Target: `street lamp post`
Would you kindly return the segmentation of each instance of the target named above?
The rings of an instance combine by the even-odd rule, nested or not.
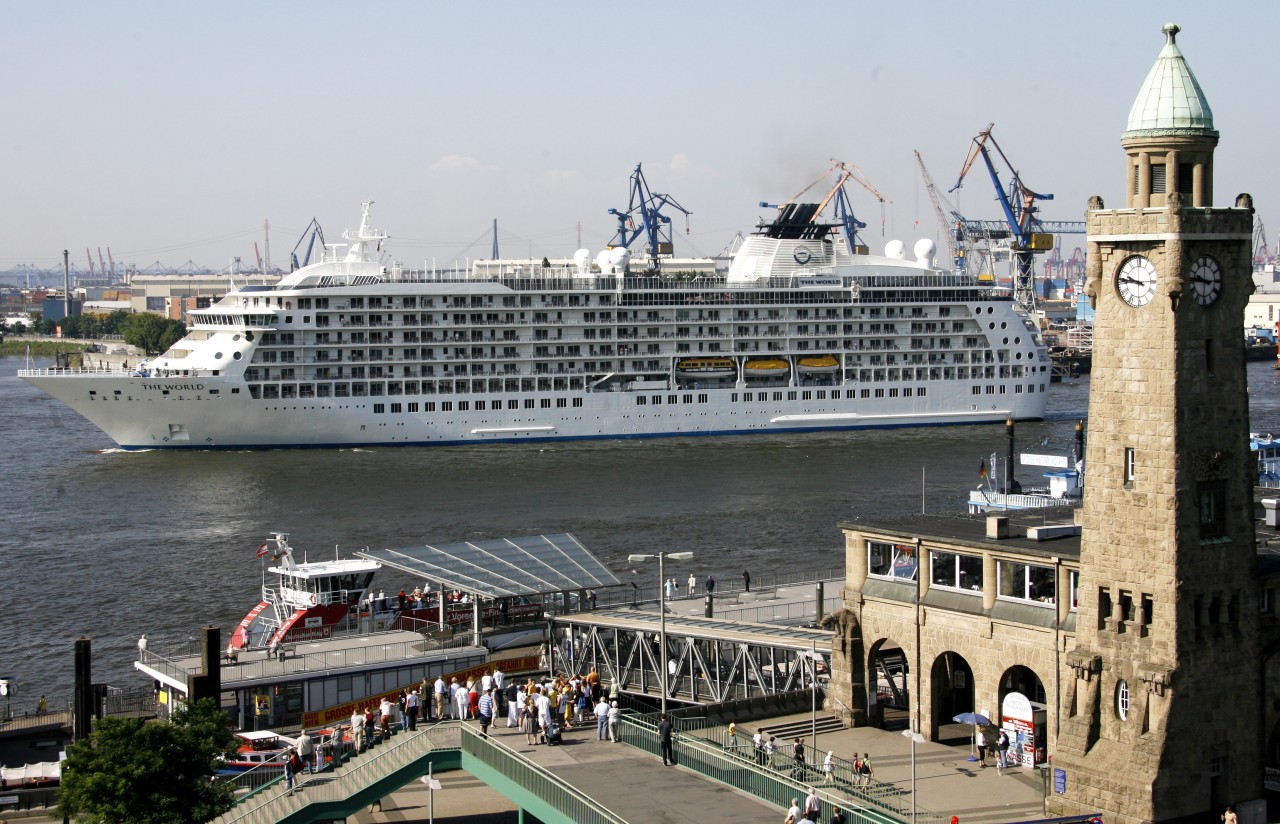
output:
[[[660,582],[658,592],[658,601],[660,617],[660,670],[661,687],[660,691],[661,713],[665,716],[667,709],[668,676],[667,669],[667,643],[665,627],[665,582],[664,559],[681,560],[693,559],[693,553],[687,551],[647,554],[631,554],[628,558],[629,563],[638,564],[655,557],[658,558]]]
[[[914,824],[916,820],[916,744],[925,742],[924,737],[913,729],[902,730],[902,735],[910,739],[911,744],[911,822]]]

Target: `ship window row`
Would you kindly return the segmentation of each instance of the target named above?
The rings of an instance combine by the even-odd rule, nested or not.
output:
[[[873,390],[869,389],[793,390],[732,393],[730,402],[766,402],[787,400],[791,401],[798,400],[808,401],[813,400],[837,400],[842,398],[851,399],[859,398],[864,399],[890,397],[926,397],[927,391],[926,387],[902,387],[887,389],[881,388]],[[638,400],[638,405],[643,405],[643,400]]]
[[[251,383],[247,386],[253,399],[293,399],[402,396],[470,394],[485,394],[484,381],[476,380],[469,388],[466,381],[458,381],[456,386],[449,382],[441,382],[437,385],[426,382],[420,385],[416,382],[371,383],[358,381],[349,381],[306,383]],[[525,381],[517,388],[499,386],[487,388],[489,393],[518,392],[584,391],[583,381],[578,379],[572,382],[557,381],[553,384],[539,380],[535,389]],[[489,408],[498,408],[499,401],[491,401]],[[531,404],[533,399],[525,399]]]
[[[667,405],[674,405],[682,403],[691,404],[695,402],[695,394],[690,393],[683,394],[655,395],[649,396],[637,395],[635,399],[637,406],[656,405],[663,405],[665,396]],[[696,395],[696,403],[703,404],[709,402],[709,396],[703,393]]]
[[[569,408],[571,400],[573,408],[581,408],[583,403],[581,398],[544,398],[540,399],[507,400],[506,410],[534,409]],[[373,404],[373,414],[386,414],[389,405],[390,414],[399,414],[403,413],[414,414],[420,412],[431,413],[437,411],[437,402],[410,402],[406,403],[394,402],[389,404],[379,403]],[[438,404],[440,412],[451,412],[455,411],[468,412],[500,411],[504,408],[502,401],[494,401],[490,403],[485,401],[445,401]]]

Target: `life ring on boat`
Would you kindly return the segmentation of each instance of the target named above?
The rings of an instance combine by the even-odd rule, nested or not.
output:
[[[317,603],[317,597],[314,593],[310,595],[310,601],[311,605],[316,605]]]

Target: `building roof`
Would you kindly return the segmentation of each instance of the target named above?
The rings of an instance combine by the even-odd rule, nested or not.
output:
[[[1194,133],[1217,136],[1213,123],[1213,115],[1205,95],[1177,45],[1175,38],[1181,27],[1173,23],[1167,23],[1163,28],[1167,41],[1150,71],[1132,107],[1124,137],[1138,137]]]
[[[562,533],[456,543],[436,546],[426,545],[396,549],[364,550],[357,555],[439,584],[446,588],[489,598],[546,594],[621,585],[621,581],[571,534]]]

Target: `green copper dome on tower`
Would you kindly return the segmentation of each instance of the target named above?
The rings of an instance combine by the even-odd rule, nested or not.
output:
[[[1167,41],[1150,71],[1130,111],[1125,138],[1167,135],[1190,135],[1195,134],[1218,136],[1213,126],[1213,115],[1205,95],[1176,43],[1176,36],[1181,28],[1174,23],[1167,23],[1163,28]]]

